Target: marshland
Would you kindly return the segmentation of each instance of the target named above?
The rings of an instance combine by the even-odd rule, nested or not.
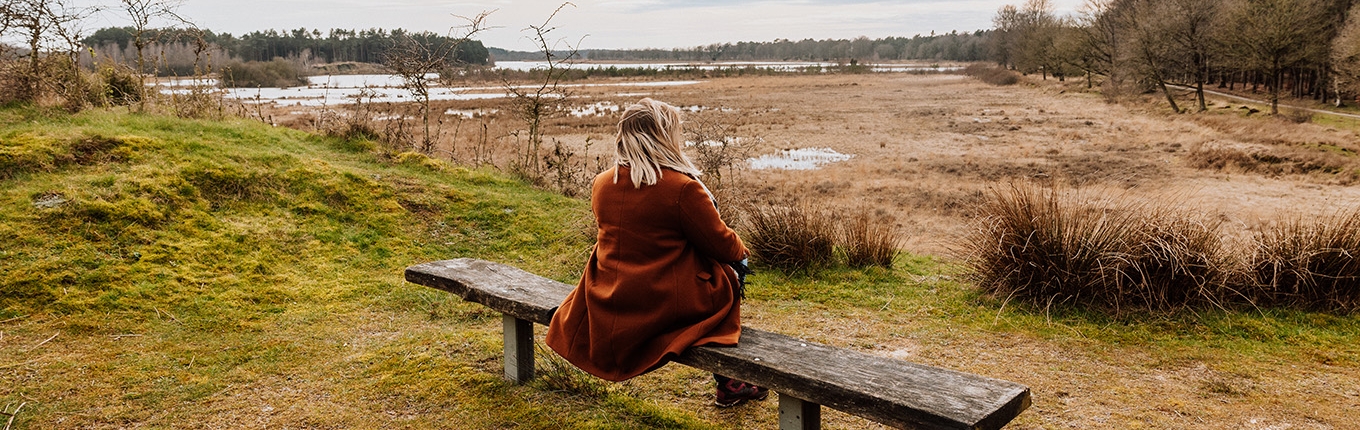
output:
[[[404,68],[353,52],[325,60],[251,58],[215,39],[237,72],[197,62],[190,39],[165,38],[146,58],[183,73],[137,74],[136,49],[124,44],[120,67],[50,48],[6,51],[0,145],[0,418],[3,428],[247,427],[560,428],[770,428],[779,419],[775,402],[713,409],[711,375],[676,364],[618,385],[593,379],[539,348],[540,378],[524,386],[501,381],[501,320],[494,311],[403,280],[403,267],[463,256],[498,261],[574,285],[596,237],[586,189],[591,177],[612,165],[614,127],[622,108],[646,96],[682,107],[689,155],[702,167],[726,218],[753,249],[754,274],[742,305],[744,325],[839,347],[1018,382],[1031,387],[1035,402],[1011,428],[1350,428],[1360,424],[1360,196],[1360,120],[1353,118],[1354,91],[1328,84],[1306,64],[1276,72],[1234,64],[1152,78],[1136,63],[1106,74],[1031,56],[1016,42],[1008,59],[964,57],[990,51],[1008,22],[1003,7],[993,30],[905,39],[930,58],[888,57],[891,39],[857,49],[879,58],[724,58],[712,48],[600,51],[595,59],[497,51],[505,67]],[[861,418],[825,409],[827,428],[880,428]],[[419,45],[466,53],[479,27],[474,20],[463,38]],[[547,26],[528,36],[554,41],[562,28]],[[1195,81],[1203,76],[1218,95],[1198,96]],[[952,59],[927,47],[957,46]],[[1037,14],[1033,0],[1010,12]]]

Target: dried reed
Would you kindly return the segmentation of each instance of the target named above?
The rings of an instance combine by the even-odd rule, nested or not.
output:
[[[1253,281],[1251,295],[1259,305],[1296,307],[1311,310],[1353,312],[1360,308],[1360,208],[1356,208],[1347,213],[1342,212],[1313,220],[1297,217],[1264,229],[1256,235],[1256,249],[1248,268]]]
[[[994,192],[992,200],[981,208],[980,227],[965,239],[962,249],[981,287],[990,294],[1042,306],[1064,303],[1089,306],[1118,312],[1124,309],[1166,310],[1206,304],[1221,304],[1226,282],[1232,270],[1221,242],[1220,223],[1185,213],[1168,205],[1152,205],[1121,198],[1098,198],[1086,195],[1014,185]]]
[[[743,236],[748,247],[757,261],[767,266],[787,271],[809,270],[827,266],[834,262],[833,248],[835,227],[824,209],[805,202],[796,202],[784,205],[753,205],[745,208],[744,225],[747,230]]]
[[[876,266],[891,268],[894,260],[907,238],[891,223],[873,216],[870,209],[862,208],[851,214],[838,231],[837,246],[843,254],[847,265],[858,268]]]

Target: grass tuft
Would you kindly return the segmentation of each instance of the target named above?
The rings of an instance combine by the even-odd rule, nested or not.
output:
[[[839,248],[843,254],[847,265],[857,268],[874,266],[891,269],[895,258],[899,255],[907,238],[889,220],[874,216],[870,208],[863,208],[854,211],[842,225],[838,232],[837,240]]]
[[[534,382],[542,385],[548,390],[567,394],[577,398],[600,399],[609,394],[609,386],[607,382],[586,373],[580,370],[550,349],[541,344],[536,342],[534,347],[537,351],[536,356],[542,360],[536,360],[542,366],[537,368],[537,377]]]
[[[981,226],[965,239],[963,250],[981,288],[991,295],[1046,307],[1061,303],[1089,306],[1117,312],[1123,309],[1172,310],[1196,305],[1222,303],[1223,285],[1232,269],[1225,261],[1219,223],[1163,206],[1142,204],[1126,199],[1108,199],[1015,185],[1007,189],[994,191],[993,199],[981,209]]]
[[[1296,307],[1311,310],[1353,312],[1360,308],[1360,207],[1349,212],[1311,219],[1299,217],[1268,227],[1256,235],[1256,250],[1249,266],[1253,282],[1252,297],[1261,305]]]
[[[754,258],[760,263],[778,269],[791,272],[817,269],[831,265],[834,261],[833,246],[835,238],[835,229],[825,208],[801,201],[782,205],[754,205],[746,207],[742,219],[747,230],[743,237]]]

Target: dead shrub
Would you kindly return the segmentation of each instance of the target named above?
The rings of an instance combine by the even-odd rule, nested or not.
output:
[[[891,219],[874,216],[872,208],[861,208],[848,217],[839,217],[846,220],[841,224],[837,237],[837,246],[844,256],[846,264],[851,267],[860,268],[875,266],[890,268],[905,242],[906,238],[893,224]]]
[[[752,144],[756,139],[739,135],[737,125],[721,121],[709,114],[687,115],[685,131],[689,140],[687,145],[693,161],[705,174],[706,181],[711,188],[722,188],[726,185],[724,181],[724,170],[729,178],[741,167],[745,165],[745,160],[751,157],[753,151]]]
[[[182,92],[172,94],[168,97],[169,107],[175,115],[181,118],[195,118],[199,119],[214,118],[222,118],[225,114],[225,102],[222,93],[213,90],[209,87],[203,86],[194,86]]]
[[[1020,77],[1016,72],[979,63],[967,66],[964,70],[965,75],[973,77],[991,85],[1002,86],[1014,85],[1018,83]]]
[[[1224,147],[1203,147],[1191,149],[1185,158],[1190,166],[1201,169],[1227,171],[1236,171],[1274,176],[1287,175],[1312,175],[1342,184],[1350,184],[1357,181],[1360,170],[1360,157],[1356,157],[1354,150],[1346,146],[1323,143],[1301,145],[1275,146],[1250,150]]]
[[[1321,311],[1353,312],[1360,308],[1360,208],[1356,208],[1347,213],[1338,213],[1330,216],[1311,218],[1297,217],[1265,228],[1256,235],[1256,248],[1248,269],[1253,280],[1251,295],[1259,306],[1285,306]]]
[[[1221,242],[1220,223],[1174,209],[1169,205],[1151,205],[1118,198],[1113,199],[1014,185],[1004,190],[997,190],[981,210],[977,229],[964,239],[961,249],[981,288],[991,295],[1041,306],[1065,303],[1119,312],[1128,308],[1155,311],[1222,303],[1226,282],[1232,272]]]
[[[106,64],[98,67],[97,73],[101,85],[100,88],[103,104],[115,106],[125,106],[140,101],[144,94],[144,87],[139,77],[128,67],[115,64]]]
[[[833,247],[835,227],[825,209],[805,202],[800,201],[788,204],[754,205],[745,207],[743,220],[746,231],[743,237],[755,260],[764,265],[789,272],[813,270],[831,265],[834,261]]]

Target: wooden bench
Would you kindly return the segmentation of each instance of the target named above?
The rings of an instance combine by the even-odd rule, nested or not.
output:
[[[808,342],[784,335],[744,327],[738,347],[692,347],[673,361],[770,388],[779,394],[780,429],[816,429],[820,427],[820,404],[898,428],[957,429],[994,429],[1003,427],[1032,403],[1028,387],[1016,383]],[[447,291],[502,313],[504,326],[505,378],[522,383],[534,377],[533,323],[548,324],[555,310],[574,287],[501,264],[473,259],[455,259],[422,264],[406,268],[406,281]]]

